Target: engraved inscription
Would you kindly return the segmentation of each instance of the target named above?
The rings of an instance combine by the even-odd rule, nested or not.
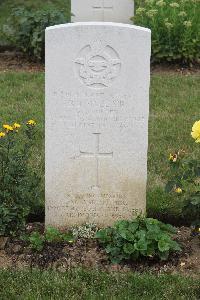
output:
[[[101,153],[99,148],[100,146],[100,134],[102,133],[93,133],[95,137],[95,152],[86,152],[80,151],[80,156],[83,157],[91,157],[95,158],[96,162],[96,182],[94,186],[92,187],[96,187],[99,188],[99,158],[106,157],[113,157],[113,152],[107,153]]]
[[[113,0],[96,0],[96,2],[92,7],[94,12],[100,12],[102,21],[106,20],[105,19],[105,12],[107,11],[112,12],[113,10]]]
[[[75,61],[76,70],[79,77],[82,82],[87,86],[91,88],[96,88],[96,89],[109,87],[112,83],[115,78],[119,75],[121,67],[121,62],[119,56],[115,50],[111,46],[107,45],[100,41],[95,41],[92,45],[87,45],[82,48],[78,55],[78,57]]]
[[[63,114],[59,114],[59,118],[56,118],[56,122],[65,122],[66,125],[65,128],[81,128],[90,129],[90,132],[102,132],[105,128],[109,129],[114,127],[119,129],[121,131],[128,128],[134,128],[141,127],[145,126],[146,119],[144,110],[141,111],[139,106],[131,107],[130,103],[134,102],[136,100],[134,94],[119,94],[121,93],[113,94],[105,93],[101,91],[97,92],[92,90],[88,90],[87,92],[77,93],[72,93],[61,90],[62,91],[54,91],[53,96],[56,102],[58,98],[62,99],[63,103]],[[57,111],[57,107],[55,107],[55,115]],[[53,121],[50,126],[54,126]],[[126,113],[126,118],[123,117]]]

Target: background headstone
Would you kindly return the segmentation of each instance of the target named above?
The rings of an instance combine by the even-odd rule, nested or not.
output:
[[[115,221],[119,219],[130,218],[135,214],[145,211],[146,203],[147,158],[148,136],[149,91],[150,71],[150,30],[135,26],[110,23],[77,23],[49,27],[46,31],[46,188],[46,225],[62,227],[86,223],[95,223],[101,226],[111,225]]]
[[[130,19],[134,14],[134,0],[71,0],[71,11],[73,15],[72,18],[72,22],[81,22],[96,21],[114,22],[132,24],[132,22]]]

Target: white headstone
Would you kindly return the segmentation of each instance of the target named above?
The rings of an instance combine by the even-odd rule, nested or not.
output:
[[[81,22],[96,21],[114,22],[132,24],[132,22],[130,19],[134,14],[134,0],[71,0],[72,22]]]
[[[125,25],[113,23],[76,23],[49,27],[46,31],[46,225],[64,227],[86,223],[95,223],[101,226],[111,225],[115,220],[130,218],[135,214],[145,211],[146,203],[147,158],[148,136],[149,91],[150,71],[150,30],[132,25]]]

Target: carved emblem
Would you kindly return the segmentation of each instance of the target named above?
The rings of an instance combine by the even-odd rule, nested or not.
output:
[[[102,42],[98,41],[90,45],[87,45],[81,49],[75,62],[78,75],[83,83],[89,87],[94,88],[105,88],[110,86],[115,78],[119,75],[121,67],[121,62],[119,56],[115,50],[109,45],[104,45]]]

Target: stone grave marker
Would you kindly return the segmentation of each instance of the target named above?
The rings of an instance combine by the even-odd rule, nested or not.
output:
[[[132,24],[132,22],[130,19],[134,14],[134,0],[72,0],[71,2],[72,22],[80,22],[97,21],[114,22]]]
[[[113,23],[101,23],[77,23],[53,26],[46,29],[46,156],[46,224],[62,228],[85,223],[95,223],[102,227],[113,224],[116,220],[130,218],[134,215],[145,211],[146,202],[147,157],[150,67],[150,30],[137,26]]]

